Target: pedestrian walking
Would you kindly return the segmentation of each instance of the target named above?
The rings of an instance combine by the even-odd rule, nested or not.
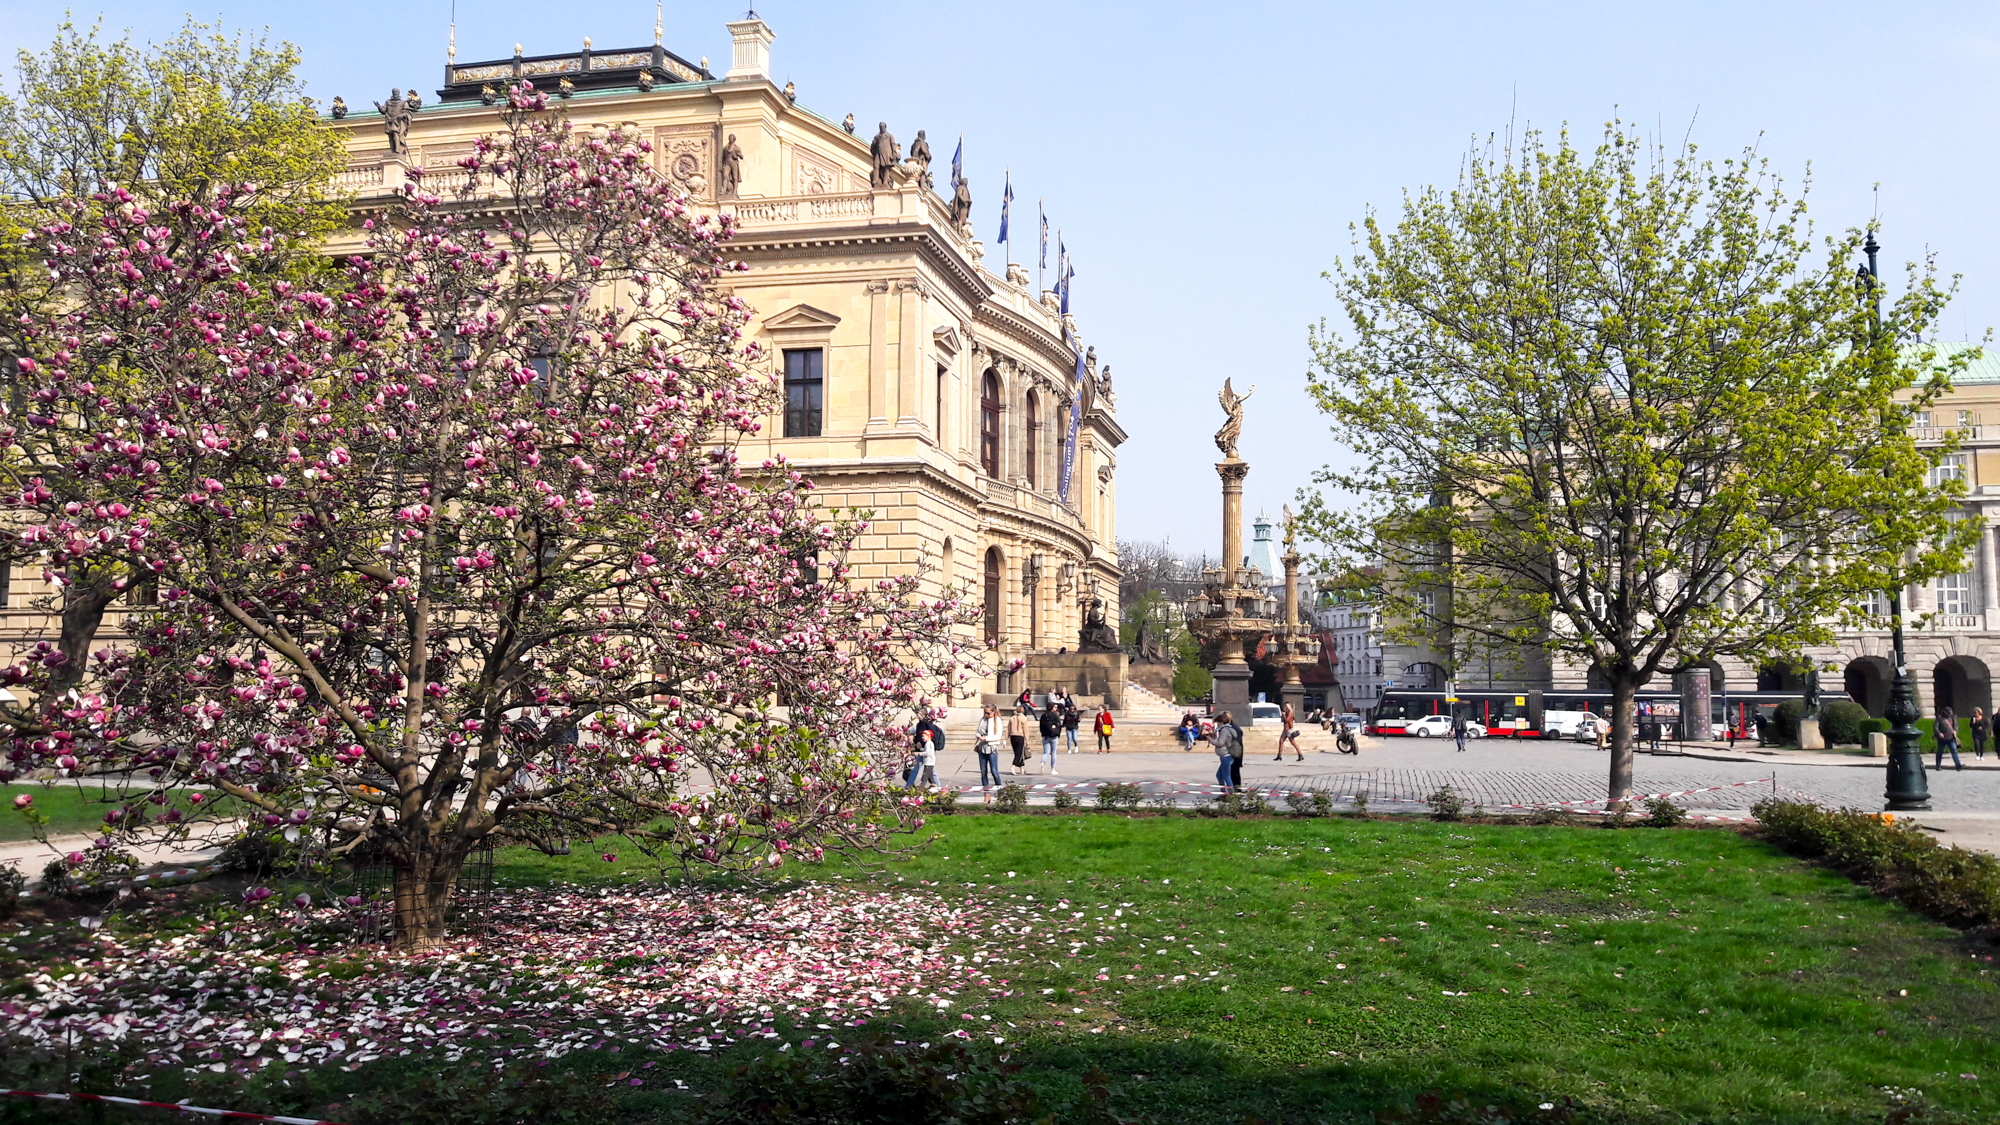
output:
[[[1981,708],[1975,706],[1970,723],[1970,734],[1976,760],[1983,760],[1990,729],[1990,721]]]
[[[1078,753],[1078,746],[1080,719],[1080,711],[1073,698],[1065,697],[1062,709],[1062,721],[1067,752],[1073,754]]]
[[[1004,725],[998,714],[998,708],[989,705],[985,707],[976,732],[975,750],[978,758],[981,788],[997,787],[1001,784],[998,766],[998,752],[1004,733]],[[989,801],[992,795],[988,792],[986,796]]]
[[[1242,731],[1234,724],[1232,715],[1226,711],[1219,713],[1210,741],[1218,758],[1217,783],[1226,792],[1234,792],[1241,787],[1241,766],[1244,747]]]
[[[1728,748],[1733,751],[1738,735],[1738,730],[1736,725],[1732,722],[1725,722],[1725,735]]]
[[[1946,706],[1938,709],[1933,725],[1935,760],[1934,768],[1942,770],[1942,757],[1948,751],[1953,758],[1955,769],[1962,770],[1963,766],[1958,752],[1957,723],[1953,708]]]
[[[1468,735],[1468,725],[1464,714],[1453,714],[1452,729],[1457,751],[1465,752]]]
[[[1610,732],[1610,723],[1607,709],[1607,716],[1596,724],[1596,749],[1601,752],[1607,749]]]
[[[1111,742],[1114,725],[1112,714],[1107,703],[1103,703],[1094,721],[1094,730],[1097,740],[1097,753],[1111,753]]]
[[[1007,732],[1012,751],[1012,774],[1023,774],[1026,761],[1026,737],[1028,730],[1025,707],[1017,705],[1014,714],[1008,719]]]
[[[1303,755],[1299,745],[1299,733],[1296,713],[1292,705],[1288,702],[1282,705],[1281,714],[1281,733],[1278,745],[1278,752],[1274,760],[1281,760],[1288,742],[1295,753],[1297,761],[1303,761]]]
[[[1058,744],[1062,731],[1062,719],[1053,706],[1043,710],[1038,720],[1038,729],[1042,740],[1043,760],[1050,775],[1056,775]]]
[[[1192,711],[1186,711],[1177,729],[1177,734],[1184,744],[1184,752],[1191,752],[1193,744],[1200,738],[1200,722],[1194,715]]]

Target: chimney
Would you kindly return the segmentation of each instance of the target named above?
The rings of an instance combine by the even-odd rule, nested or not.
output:
[[[775,36],[766,23],[753,15],[752,18],[726,23],[733,42],[732,66],[724,77],[731,80],[769,80],[769,48]]]

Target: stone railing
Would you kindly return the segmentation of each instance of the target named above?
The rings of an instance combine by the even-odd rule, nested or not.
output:
[[[1985,619],[1983,614],[1954,614],[1940,613],[1931,617],[1928,628],[1940,630],[1983,630],[1985,626]]]
[[[348,168],[332,176],[332,186],[336,191],[358,194],[374,194],[385,186],[385,165],[376,164]]]
[[[740,226],[750,227],[874,217],[875,213],[874,192],[856,192],[730,201],[720,205],[722,213],[735,216]]]

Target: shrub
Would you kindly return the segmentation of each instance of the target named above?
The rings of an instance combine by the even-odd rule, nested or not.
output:
[[[1077,808],[1081,803],[1075,794],[1066,789],[1057,789],[1052,796],[1052,806],[1058,810],[1065,810]]]
[[[1962,925],[2000,922],[2000,860],[1981,852],[1941,845],[1910,822],[1852,809],[1828,810],[1811,803],[1765,800],[1752,807],[1762,835],[1797,855],[1820,859],[1874,885],[1876,889],[1933,918]]]
[[[1859,704],[1846,700],[1836,700],[1826,704],[1822,709],[1821,730],[1828,745],[1858,745],[1864,743],[1862,724],[1871,721],[1866,709]]]
[[[1285,794],[1285,801],[1288,807],[1296,814],[1303,816],[1310,815],[1312,804],[1311,796],[1306,791],[1290,791]]]
[[[75,896],[90,894],[105,882],[129,876],[139,869],[137,858],[122,849],[90,847],[82,852],[82,862],[73,864],[65,857],[54,858],[44,868],[41,874],[42,887],[45,893]]]
[[[1889,720],[1882,718],[1867,718],[1858,725],[1859,742],[1865,745],[1867,735],[1873,733],[1887,733],[1892,725]]]
[[[931,791],[925,802],[930,811],[942,815],[949,815],[955,812],[960,791],[949,787],[940,787]]]
[[[693,1119],[705,1125],[762,1125],[775,1121],[806,1125],[1007,1125],[1053,1119],[1031,1086],[1019,1077],[1020,1066],[948,1038],[932,1046],[896,1045],[884,1032],[837,1052],[822,1051],[768,1054],[735,1071],[721,1098]]]
[[[1170,814],[1179,808],[1177,799],[1172,793],[1162,793],[1147,801],[1148,806],[1165,814]]]
[[[1142,796],[1141,787],[1136,783],[1107,783],[1099,787],[1096,796],[1096,804],[1098,808],[1107,810],[1117,808],[1131,811],[1135,811]]]
[[[1353,810],[1356,815],[1366,815],[1368,811],[1368,794],[1366,790],[1357,790],[1352,799]]]
[[[1771,734],[1779,745],[1789,744],[1794,745],[1798,742],[1799,722],[1804,710],[1803,702],[1798,699],[1787,699],[1778,705],[1772,723]]]
[[[1238,793],[1229,792],[1217,796],[1212,803],[1198,808],[1201,815],[1213,817],[1234,817],[1242,813],[1242,798]]]
[[[1017,813],[1027,806],[1027,792],[1020,784],[1010,783],[1003,787],[996,796],[993,803],[996,810],[1007,813]]]
[[[1271,815],[1275,811],[1265,796],[1259,792],[1246,792],[1240,795],[1239,806],[1239,813],[1243,815]]]
[[[1560,808],[1541,808],[1536,810],[1527,818],[1527,822],[1532,825],[1567,825],[1573,823],[1573,818],[1567,810]]]
[[[10,866],[0,866],[0,919],[7,919],[12,917],[18,908],[20,896],[24,893],[27,885],[26,875],[17,868]]]
[[[1446,785],[1429,795],[1425,800],[1425,804],[1430,808],[1432,819],[1436,821],[1455,821],[1462,818],[1465,802],[1450,786]]]
[[[259,829],[245,831],[230,839],[218,853],[214,864],[218,870],[257,876],[289,873],[294,867],[296,847],[287,843],[280,834]]]
[[[1323,788],[1316,787],[1309,790],[1312,806],[1312,815],[1318,817],[1331,816],[1334,802],[1334,794]]]
[[[1654,827],[1669,828],[1681,824],[1687,818],[1687,811],[1666,798],[1658,797],[1646,801],[1645,807],[1649,815],[1647,823]]]

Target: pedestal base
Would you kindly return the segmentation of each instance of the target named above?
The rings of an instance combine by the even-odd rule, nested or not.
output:
[[[1801,750],[1826,750],[1826,743],[1820,729],[1820,721],[1816,719],[1801,719],[1799,725],[1799,746]]]
[[[1129,656],[1121,652],[1104,652],[1054,654],[1040,653],[1028,655],[1016,692],[1023,686],[1039,695],[1058,688],[1080,697],[1104,697],[1114,710],[1123,710],[1126,704],[1126,691]]]
[[[1250,690],[1251,670],[1247,664],[1221,664],[1213,672],[1213,689],[1214,711],[1228,710],[1239,727],[1248,728],[1254,724],[1250,709]]]
[[[1303,683],[1285,683],[1280,686],[1279,700],[1281,704],[1289,704],[1301,727],[1304,725],[1305,713],[1304,702],[1305,690]]]

